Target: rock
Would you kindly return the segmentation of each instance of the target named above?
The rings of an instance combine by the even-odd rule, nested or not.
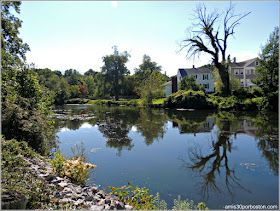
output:
[[[54,197],[57,198],[62,198],[61,194],[59,192],[55,192]]]
[[[72,189],[68,187],[65,187],[62,192],[67,193],[71,193],[72,191]]]
[[[90,210],[103,210],[104,208],[104,206],[100,206],[94,205],[90,207]]]
[[[125,205],[125,210],[133,210],[133,206],[129,205]]]
[[[125,208],[124,203],[122,202],[118,202],[120,201],[116,202],[116,208],[119,210],[121,210]]]
[[[74,201],[74,205],[78,206],[82,204],[83,204],[84,200],[80,199],[76,200],[78,201]]]
[[[110,199],[106,199],[105,202],[105,204],[111,204],[111,200]]]
[[[45,178],[47,181],[51,181],[56,179],[56,176],[52,174],[50,174],[45,177]]]
[[[67,184],[69,183],[64,182],[60,182],[59,184],[58,182],[58,186],[62,187],[63,188],[69,185]]]
[[[98,191],[100,192],[96,193],[96,195],[103,199],[105,199],[105,195],[104,191]]]
[[[105,206],[105,201],[106,200],[102,199],[96,204],[99,206]]]
[[[106,210],[110,210],[112,208],[107,204],[106,204],[104,209]]]
[[[59,202],[63,203],[67,203],[71,202],[71,199],[67,198],[64,198],[59,201]]]
[[[85,197],[85,201],[97,201],[93,196],[89,196],[89,195]]]
[[[94,195],[96,193],[99,191],[98,187],[94,186],[90,189]]]

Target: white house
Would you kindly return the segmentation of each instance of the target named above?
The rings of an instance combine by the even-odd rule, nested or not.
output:
[[[209,93],[210,92],[215,92],[215,89],[214,82],[210,68],[195,68],[193,65],[193,68],[185,69],[179,69],[177,73],[177,79],[178,89],[180,83],[183,78],[183,77],[187,76],[189,77],[194,76],[195,79],[197,84],[201,84],[205,88],[205,92]]]
[[[164,86],[165,88],[165,97],[167,97],[172,94],[172,81],[170,81],[160,86]]]
[[[230,71],[233,72],[234,76],[240,80],[240,87],[245,87],[247,88],[252,86],[256,86],[255,84],[251,82],[251,80],[256,78],[255,67],[256,66],[258,65],[257,60],[257,58],[255,58],[237,63],[235,58],[234,57],[234,61],[230,66]]]

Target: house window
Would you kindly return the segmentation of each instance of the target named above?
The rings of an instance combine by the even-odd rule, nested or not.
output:
[[[204,88],[207,89],[209,89],[209,84],[204,84]]]
[[[243,75],[243,69],[241,69],[240,72],[241,75]]]
[[[203,81],[204,79],[204,74],[203,76]]]
[[[235,69],[234,72],[235,75],[238,75],[239,74],[239,70],[237,69]]]
[[[197,79],[197,75],[195,75],[196,80]]]
[[[255,70],[254,69],[250,70],[253,72],[250,73],[255,74]]]
[[[250,74],[250,70],[248,68],[246,71],[247,76],[248,75]]]
[[[206,80],[208,80],[208,73],[206,76]]]

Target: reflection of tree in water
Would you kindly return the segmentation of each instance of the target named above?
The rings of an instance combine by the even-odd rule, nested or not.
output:
[[[120,156],[123,149],[130,150],[133,148],[132,139],[131,139],[126,135],[129,133],[130,127],[127,126],[123,121],[108,117],[106,121],[106,123],[99,124],[99,129],[107,139],[106,147],[107,146],[112,148],[117,148],[118,152],[117,155]]]
[[[162,139],[165,133],[167,128],[166,129],[165,125],[167,122],[167,117],[163,112],[159,110],[149,109],[141,109],[140,112],[140,116],[136,123],[137,129],[137,131],[141,133],[141,135],[145,137],[145,141],[146,145],[150,145],[152,144],[154,140],[158,140],[160,138]]]
[[[55,122],[54,126],[58,132],[61,128],[66,127],[71,130],[76,130],[80,128],[82,124],[87,123],[94,125],[96,124],[96,120],[93,116],[92,112],[87,108],[83,109],[79,109],[63,110],[57,110],[55,113],[54,118]]]
[[[221,190],[216,183],[216,176],[219,175],[222,179],[222,171],[226,172],[224,176],[226,187],[229,192],[233,197],[232,188],[238,187],[243,189],[249,192],[246,188],[241,185],[238,178],[236,177],[234,169],[230,168],[228,160],[228,155],[233,149],[232,145],[233,143],[231,137],[233,132],[230,132],[231,122],[225,120],[220,122],[219,127],[220,129],[217,133],[217,140],[213,139],[211,146],[213,150],[211,154],[204,156],[201,151],[198,147],[189,149],[189,156],[192,164],[188,163],[183,159],[180,160],[183,162],[183,166],[190,168],[195,172],[199,174],[203,179],[201,190],[204,197],[208,198],[209,194],[209,191],[217,191],[221,193]]]
[[[129,130],[130,132],[132,122],[135,121],[133,117],[134,117],[137,111],[132,111],[134,110],[129,109],[124,113],[123,109],[119,108],[113,108],[108,111],[105,110],[101,110],[98,114],[96,113],[98,120],[98,127],[99,129],[107,139],[106,141],[107,141],[106,145],[107,147],[116,148],[118,151],[117,155],[120,156],[122,151],[122,150],[127,149],[125,150],[130,150],[135,146],[131,143],[132,141],[133,140],[128,137]]]
[[[251,120],[253,120],[253,125],[257,127],[258,129],[256,132],[256,137],[258,140],[257,145],[260,150],[262,150],[262,154],[264,158],[268,161],[270,169],[274,172],[274,174],[278,176],[279,170],[278,172],[279,166],[279,151],[278,124],[278,115],[272,114],[263,115],[265,114],[260,114]]]
[[[180,133],[192,133],[197,134],[195,133],[202,132],[211,131],[214,125],[214,120],[212,124],[211,121],[207,121],[213,118],[213,113],[208,111],[202,111],[198,112],[190,111],[167,110],[165,112],[172,121],[174,126],[179,128]]]

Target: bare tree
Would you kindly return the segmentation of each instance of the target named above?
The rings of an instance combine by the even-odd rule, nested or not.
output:
[[[230,5],[225,11],[220,13],[216,11],[208,14],[205,5],[199,4],[194,11],[194,22],[190,30],[190,34],[187,39],[184,39],[181,43],[181,47],[179,51],[183,50],[184,48],[188,48],[187,55],[188,58],[199,56],[202,51],[211,55],[213,64],[217,68],[223,84],[225,92],[229,92],[229,82],[228,63],[225,59],[230,57],[226,55],[226,51],[228,44],[228,39],[230,36],[234,36],[235,31],[235,27],[240,24],[240,20],[247,16],[250,12],[243,14],[234,15],[234,10],[235,4],[230,3]],[[219,58],[220,53],[223,58],[220,62]],[[220,30],[221,26],[222,25],[222,30]]]

